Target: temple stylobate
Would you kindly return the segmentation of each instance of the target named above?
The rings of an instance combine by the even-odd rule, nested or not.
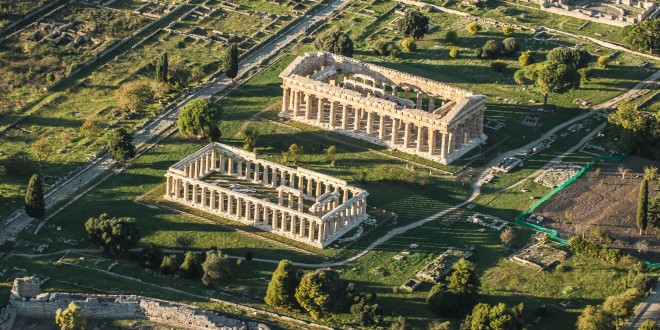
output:
[[[247,224],[308,244],[319,247],[325,247],[358,225],[367,218],[366,207],[367,192],[359,188],[348,185],[346,181],[298,167],[294,168],[257,158],[255,154],[233,147],[218,143],[211,143],[170,167],[167,173],[166,199]]]
[[[279,75],[282,79],[283,97],[281,116],[315,126],[327,129],[433,160],[445,164],[450,163],[485,141],[487,137],[483,132],[483,114],[485,109],[486,97],[466,90],[339,55],[325,52],[306,53],[294,61]]]

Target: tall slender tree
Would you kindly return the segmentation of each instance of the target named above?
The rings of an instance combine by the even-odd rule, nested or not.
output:
[[[25,212],[31,217],[35,218],[39,218],[43,216],[45,212],[45,204],[44,199],[42,182],[38,174],[34,174],[31,178],[29,182],[25,196]]]
[[[168,55],[165,51],[157,60],[156,67],[156,81],[161,82],[168,82]]]
[[[238,49],[236,45],[232,43],[228,51],[225,56],[225,65],[224,70],[227,77],[233,79],[237,76],[238,72]]]
[[[648,180],[644,179],[641,184],[639,193],[637,211],[637,225],[640,231],[641,236],[646,229],[648,224]]]
[[[273,274],[264,300],[269,305],[275,307],[280,307],[289,309],[293,309],[297,306],[295,295],[296,288],[298,284],[298,279],[296,275],[296,271],[292,263],[288,260],[285,259],[280,261],[279,265]]]

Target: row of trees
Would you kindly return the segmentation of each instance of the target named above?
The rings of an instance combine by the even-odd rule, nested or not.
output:
[[[656,160],[660,159],[660,112],[653,115],[639,111],[636,105],[631,103],[623,103],[618,106],[616,111],[612,112],[608,117],[608,124],[605,131],[606,135],[616,142],[619,149],[647,158]]]

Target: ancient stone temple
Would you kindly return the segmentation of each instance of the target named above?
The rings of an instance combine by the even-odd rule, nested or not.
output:
[[[325,247],[366,219],[366,198],[369,194],[361,189],[348,185],[346,181],[298,167],[294,168],[258,158],[253,153],[219,143],[211,143],[170,167],[165,175],[167,178],[166,199],[170,200],[247,224],[308,244],[319,247]]]
[[[339,55],[323,52],[308,53],[294,60],[280,75],[283,80],[283,100],[281,116],[365,140],[446,164],[450,163],[483,142],[487,138],[483,131],[483,115],[485,108],[486,97],[466,90]]]

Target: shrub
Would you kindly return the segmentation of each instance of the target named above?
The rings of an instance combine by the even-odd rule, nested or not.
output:
[[[484,45],[482,48],[484,56],[490,58],[495,58],[499,56],[502,52],[504,47],[502,43],[498,41],[494,40],[488,40]]]
[[[503,72],[505,68],[509,65],[505,62],[500,60],[496,60],[491,62],[490,67],[495,71],[499,72]]]
[[[160,268],[161,273],[165,275],[169,275],[173,274],[177,271],[179,267],[179,263],[178,258],[176,254],[170,254],[172,255],[168,255],[163,258],[161,263]]]
[[[406,52],[413,52],[417,50],[417,46],[415,41],[414,39],[409,37],[402,40],[401,44],[401,48]]]
[[[85,228],[92,242],[100,247],[105,251],[111,254],[118,255],[122,254],[129,250],[139,239],[139,232],[135,219],[131,218],[111,218],[105,213],[97,218],[89,218],[85,224]]]
[[[515,55],[519,50],[520,52],[520,46],[515,38],[507,38],[503,40],[503,44],[504,52],[507,56],[511,56]]]
[[[450,30],[446,32],[445,37],[445,42],[449,44],[455,44],[458,42],[459,38],[457,32],[453,30]]]
[[[475,56],[478,58],[482,58],[483,54],[483,49],[481,48],[476,48],[474,52],[475,52]]]
[[[415,39],[420,39],[428,32],[429,18],[418,11],[410,10],[405,13],[404,17],[399,20],[397,24],[400,33],[401,33],[406,37],[411,37]]]
[[[456,47],[451,47],[449,51],[449,56],[452,58],[458,58],[459,54],[459,49]]]
[[[177,236],[176,240],[176,244],[181,247],[186,248],[191,247],[194,243],[194,237],[188,234],[182,234]]]
[[[141,258],[142,266],[146,268],[155,268],[160,266],[162,262],[163,256],[162,249],[156,247],[151,245],[142,249],[140,256]]]
[[[470,22],[466,27],[466,29],[469,35],[473,35],[471,36],[477,35],[478,32],[482,30],[482,27],[476,22]]]
[[[302,278],[300,284],[296,290],[295,296],[298,302],[314,319],[318,319],[325,313],[334,311],[338,306],[339,293],[344,286],[339,274],[337,271],[326,268],[327,269],[318,269],[313,272],[305,274]]]
[[[298,279],[296,275],[296,270],[293,265],[289,260],[283,259],[285,260],[281,260],[276,270],[274,271],[268,286],[267,292],[264,300],[269,306],[291,309],[295,308],[297,304],[295,296],[296,288],[298,285]]]
[[[206,251],[206,260],[202,263],[203,274],[202,281],[205,286],[210,287],[214,287],[218,283],[223,281],[227,279],[231,276],[231,269],[229,260],[225,255],[224,257],[220,251],[212,250]]]
[[[523,66],[527,66],[533,63],[533,59],[530,51],[526,51],[522,53],[521,54],[519,58],[519,63]]]
[[[371,45],[375,55],[384,56],[389,56],[395,58],[399,55],[400,50],[393,42],[382,39],[376,41]]]
[[[353,42],[348,34],[342,31],[330,31],[325,33],[318,36],[315,40],[313,44],[316,50],[330,52],[350,57],[353,55],[354,47]]]
[[[610,60],[609,56],[601,56],[597,58],[597,63],[600,68],[606,68],[609,66],[609,62]]]
[[[591,55],[587,51],[578,49],[574,49],[562,47],[558,47],[551,50],[547,55],[547,60],[562,63],[571,66],[576,69],[587,67],[591,59]]]
[[[578,70],[578,74],[580,75],[580,82],[583,83],[588,82],[591,80],[592,68],[587,68],[589,67],[585,68],[582,68]]]
[[[502,32],[504,36],[509,37],[513,35],[514,33],[514,29],[512,26],[508,25],[502,27]]]
[[[194,278],[198,276],[199,271],[199,261],[192,251],[187,251],[184,256],[184,260],[180,267],[179,266],[179,271],[182,277],[187,278]]]

